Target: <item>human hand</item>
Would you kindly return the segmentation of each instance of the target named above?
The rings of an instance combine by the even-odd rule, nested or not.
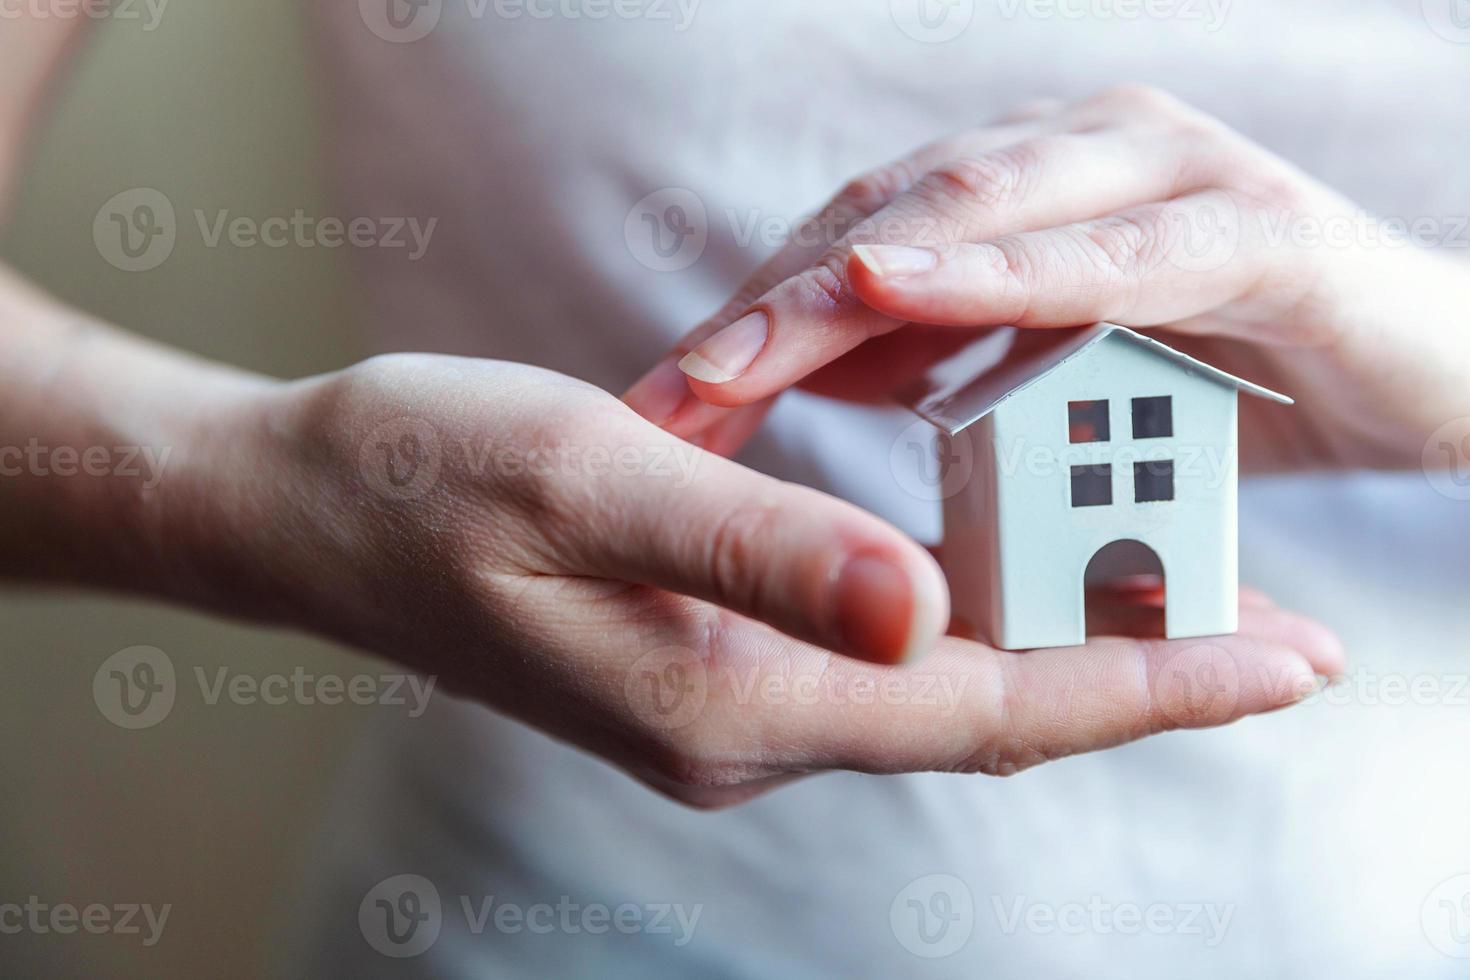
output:
[[[217,412],[163,490],[169,526],[186,529],[194,581],[219,583],[217,605],[297,624],[439,676],[441,684],[609,760],[675,798],[704,807],[740,802],[799,774],[839,768],[880,774],[935,769],[1009,774],[1042,761],[1117,744],[1170,728],[1216,725],[1292,703],[1343,666],[1337,642],[1320,627],[1251,593],[1242,598],[1241,635],[1204,640],[1096,639],[1083,648],[1012,654],[955,638],[940,639],[948,602],[942,577],[929,554],[897,530],[847,503],[758,474],[670,437],[598,389],[546,371],[502,362],[396,354],[339,373],[252,394]],[[1113,618],[1121,635],[1155,613],[1145,598]]]
[[[1036,102],[994,125],[942,140],[851,182],[813,225],[846,229],[834,243],[790,246],[765,266],[717,315],[694,331],[627,395],[629,404],[670,431],[729,453],[753,430],[770,399],[794,384],[841,398],[879,400],[985,329],[1006,323],[1029,328],[1067,327],[1105,320],[1146,329],[1188,354],[1298,399],[1294,409],[1246,398],[1241,407],[1243,463],[1252,468],[1417,465],[1425,438],[1446,420],[1470,414],[1469,268],[1422,249],[1386,247],[1393,234],[1334,235],[1363,224],[1360,209],[1208,116],[1156,90],[1129,85],[1076,104]]]

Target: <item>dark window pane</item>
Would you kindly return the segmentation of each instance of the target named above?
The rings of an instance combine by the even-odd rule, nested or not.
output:
[[[1107,400],[1068,402],[1069,424],[1069,442],[1074,443],[1104,442],[1110,440],[1109,409]]]
[[[1113,502],[1111,465],[1107,464],[1075,466],[1071,467],[1071,501],[1073,507],[1083,507],[1109,505]]]
[[[1135,502],[1173,501],[1174,497],[1174,463],[1172,459],[1140,462],[1134,464]]]
[[[1134,439],[1169,437],[1173,436],[1172,400],[1170,396],[1136,398],[1132,400],[1132,421],[1133,435]]]

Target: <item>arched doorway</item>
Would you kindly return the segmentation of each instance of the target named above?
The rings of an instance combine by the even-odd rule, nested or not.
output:
[[[1084,571],[1083,582],[1087,635],[1123,635],[1143,637],[1163,637],[1165,633],[1166,590],[1164,566],[1157,553],[1147,545],[1132,538],[1109,543],[1093,555]]]

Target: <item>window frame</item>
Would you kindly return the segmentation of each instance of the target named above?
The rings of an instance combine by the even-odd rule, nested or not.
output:
[[[1069,504],[1071,509],[1080,509],[1111,506],[1116,502],[1113,490],[1113,466],[1111,462],[1074,465],[1070,467],[1069,494]],[[1083,503],[1078,502],[1079,478],[1090,477],[1094,482],[1092,486],[1105,486],[1107,498]]]
[[[1130,405],[1130,431],[1134,440],[1173,438],[1175,430],[1174,424],[1173,395],[1163,395],[1161,396],[1152,396],[1132,397]],[[1163,404],[1166,410],[1164,417],[1166,431],[1155,432],[1144,434],[1140,433],[1140,403]]]
[[[1067,404],[1068,416],[1068,445],[1084,445],[1111,442],[1111,399],[1090,399],[1068,400]],[[1078,427],[1092,424],[1094,428],[1094,437],[1085,439],[1075,438]],[[1085,410],[1095,411],[1101,406],[1100,428],[1098,418],[1078,420],[1079,412]]]
[[[1177,498],[1177,483],[1173,457],[1160,459],[1135,461],[1133,465],[1134,503],[1139,504],[1174,502]],[[1152,496],[1146,497],[1142,495],[1144,487],[1153,487],[1161,485],[1167,483],[1167,496]],[[1152,471],[1150,467],[1161,467],[1167,472],[1161,473]]]

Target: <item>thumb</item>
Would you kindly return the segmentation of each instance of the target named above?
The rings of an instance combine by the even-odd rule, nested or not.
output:
[[[774,479],[676,439],[630,414],[624,443],[638,446],[650,462],[639,474],[625,470],[582,485],[588,495],[578,503],[589,515],[574,545],[583,573],[655,587],[706,600],[766,623],[789,635],[859,659],[884,664],[910,661],[930,651],[949,621],[948,589],[938,565],[925,549],[888,523],[856,507],[816,491]],[[652,462],[661,455],[666,462],[656,472]]]

